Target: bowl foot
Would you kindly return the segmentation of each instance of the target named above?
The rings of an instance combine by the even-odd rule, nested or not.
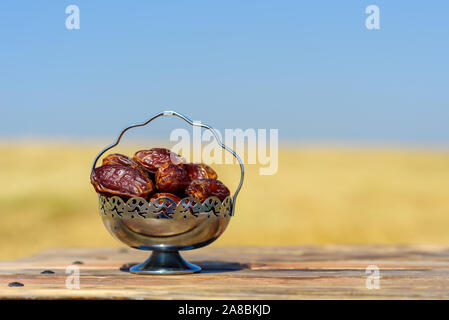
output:
[[[201,268],[184,260],[181,256],[178,251],[171,252],[167,252],[153,251],[152,255],[144,262],[140,264],[134,266],[130,268],[130,272],[134,274],[159,275],[164,275],[187,274],[200,272]]]

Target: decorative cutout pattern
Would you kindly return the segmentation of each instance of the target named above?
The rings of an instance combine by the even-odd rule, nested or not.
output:
[[[184,198],[177,205],[172,199],[164,197],[158,198],[149,203],[146,199],[139,197],[133,197],[125,201],[117,196],[107,197],[99,195],[100,211],[102,215],[110,215],[111,217],[126,218],[141,218],[170,219],[186,219],[197,218],[201,215],[205,214],[210,216],[212,214],[217,217],[221,216],[225,217],[231,215],[232,209],[232,198],[226,197],[222,203],[216,196],[208,197],[202,204],[198,199],[191,197]]]

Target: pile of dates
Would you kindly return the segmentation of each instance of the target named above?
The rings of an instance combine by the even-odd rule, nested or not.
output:
[[[185,159],[179,155],[165,148],[154,148],[149,150],[141,150],[136,152],[132,159],[125,155],[116,153],[110,154],[103,159],[102,166],[95,168],[91,175],[91,182],[97,193],[106,196],[118,196],[125,200],[135,196],[141,197],[151,201],[163,197],[172,199],[175,203],[179,203],[183,197],[194,197],[202,202],[210,196],[216,196],[222,201],[230,194],[229,190],[221,181],[217,180],[217,173],[207,165],[203,164],[186,163]]]

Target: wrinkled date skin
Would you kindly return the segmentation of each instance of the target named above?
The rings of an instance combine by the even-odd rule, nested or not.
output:
[[[112,164],[106,164],[94,169],[94,170],[91,176],[91,182],[97,192],[106,196],[111,196],[115,195],[127,198],[135,196],[146,198],[149,196],[154,189],[154,185],[151,179],[139,168],[136,169],[122,165]]]
[[[228,196],[230,195],[230,191],[221,181],[214,179],[200,179],[196,180],[193,180],[190,184],[185,191],[186,195],[196,198],[202,202],[207,198],[211,196],[216,196],[222,201]]]
[[[191,180],[204,179],[217,179],[217,174],[212,168],[205,164],[200,164],[188,163],[190,164],[185,164],[184,167],[187,171]]]
[[[149,150],[141,150],[136,152],[133,159],[145,167],[149,171],[154,173],[163,165],[167,163],[178,165],[182,165],[186,162],[184,158],[173,152],[167,149],[163,148],[153,148]]]
[[[104,164],[102,165],[112,164],[123,165],[135,169],[139,167],[140,165],[139,163],[131,159],[127,156],[122,154],[116,153],[112,153],[114,154],[110,154],[104,158],[103,159],[102,163]]]
[[[181,202],[181,198],[173,194],[169,193],[155,193],[155,194],[151,196],[150,201],[151,202],[159,198],[164,198],[168,198],[172,200],[177,204],[178,204]],[[159,199],[161,200],[163,199]]]
[[[160,167],[157,171],[155,176],[156,182],[156,188],[161,192],[177,194],[183,194],[185,189],[190,183],[190,179],[188,174],[186,170],[182,167],[177,165],[166,163]]]
[[[123,165],[134,169],[138,169],[142,171],[146,174],[154,181],[154,173],[153,173],[148,170],[138,162],[132,159],[125,155],[117,153],[112,153],[114,154],[110,154],[104,158],[103,159],[103,165],[110,164],[114,164]]]

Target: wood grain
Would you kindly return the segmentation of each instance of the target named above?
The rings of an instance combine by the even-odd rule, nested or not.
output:
[[[234,299],[449,299],[449,247],[445,246],[300,246],[296,247],[251,247],[205,248],[183,253],[185,259],[204,268],[202,273],[182,276],[146,276],[134,275],[119,269],[123,264],[141,262],[148,256],[147,252],[130,249],[51,249],[33,256],[10,262],[0,262],[0,298],[53,299],[87,299]],[[80,289],[66,289],[66,267],[80,260]],[[368,265],[376,265],[380,270],[380,289],[367,289],[366,284],[367,275],[364,271]],[[22,282],[24,287],[8,287],[11,282]],[[55,274],[40,274],[44,270],[53,270]]]

